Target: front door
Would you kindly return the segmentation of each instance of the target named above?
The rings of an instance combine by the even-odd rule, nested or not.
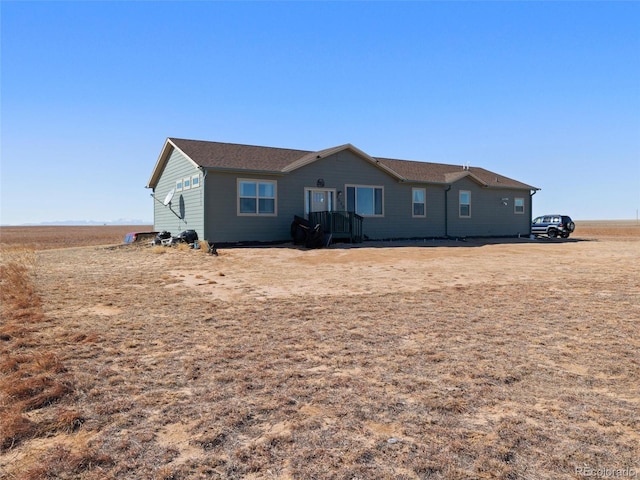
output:
[[[325,211],[333,211],[333,206],[334,190],[330,189],[310,189],[305,189],[305,213]]]

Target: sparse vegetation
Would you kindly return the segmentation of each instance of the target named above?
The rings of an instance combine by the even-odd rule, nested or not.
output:
[[[3,318],[0,328],[0,406],[3,426],[0,478],[162,479],[233,478],[470,478],[577,479],[576,466],[640,469],[640,434],[638,384],[640,380],[640,276],[635,261],[640,253],[640,234],[589,236],[578,222],[575,241],[512,242],[501,245],[432,243],[424,248],[340,248],[307,252],[284,248],[223,250],[218,258],[170,247],[158,256],[152,248],[81,248],[74,250],[24,252],[24,263],[2,255]],[[552,268],[548,275],[528,267],[543,258]],[[4,290],[14,276],[21,291]]]
[[[50,407],[72,391],[73,387],[65,368],[55,353],[49,349],[40,347],[34,333],[40,328],[44,318],[41,300],[34,287],[35,252],[22,248],[4,249],[0,269],[0,294],[2,318],[0,325],[0,423],[0,451],[11,449],[30,439],[68,427],[69,411],[57,412],[54,418],[49,415]],[[39,409],[40,415],[31,417],[28,413]],[[72,419],[72,425],[77,419]]]

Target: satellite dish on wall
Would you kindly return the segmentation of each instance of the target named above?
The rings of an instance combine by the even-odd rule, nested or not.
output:
[[[175,193],[175,189],[171,189],[166,196],[163,203],[165,206],[169,205]]]

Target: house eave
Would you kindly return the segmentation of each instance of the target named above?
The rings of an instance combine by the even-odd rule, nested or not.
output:
[[[248,169],[235,168],[225,167],[205,167],[201,167],[205,171],[209,172],[232,173],[254,175],[284,176],[287,175],[288,172],[270,170]]]

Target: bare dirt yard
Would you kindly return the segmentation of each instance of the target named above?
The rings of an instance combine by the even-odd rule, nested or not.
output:
[[[575,479],[598,476],[638,478],[640,465],[640,227],[635,222],[579,222],[571,239],[526,239],[365,243],[354,246],[339,244],[323,250],[304,250],[292,246],[220,249],[219,256],[177,247],[80,245],[70,240],[53,249],[31,236],[32,246],[8,241],[2,230],[2,319],[0,325],[0,479],[143,479],[431,479]]]

